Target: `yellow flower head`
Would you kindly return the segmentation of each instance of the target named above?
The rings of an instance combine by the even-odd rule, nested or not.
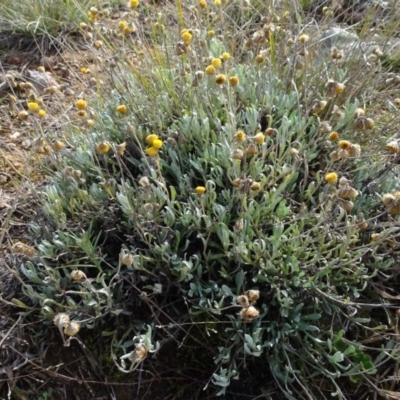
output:
[[[216,70],[215,71],[215,67],[212,65],[210,65],[206,67],[205,72],[208,75],[214,75]]]
[[[154,157],[158,155],[158,149],[157,149],[154,147],[150,147],[145,150],[146,154],[152,157]]]
[[[132,9],[134,9],[138,8],[139,4],[139,0],[129,0],[128,7]]]
[[[202,186],[197,186],[195,189],[196,193],[200,196],[204,194],[206,192],[206,188]]]
[[[126,21],[122,20],[123,21],[119,21],[118,24],[119,28],[122,30],[124,30],[128,25]]]
[[[41,108],[38,112],[38,116],[41,118],[44,118],[46,115],[46,111],[42,109]]]
[[[236,76],[233,76],[229,77],[229,84],[232,86],[236,86],[239,82],[239,78]]]
[[[265,137],[263,133],[260,132],[258,133],[254,136],[254,141],[258,144],[263,144],[265,140]]]
[[[192,34],[190,32],[186,31],[184,31],[181,36],[183,41],[184,41],[185,45],[187,45],[187,47],[190,43],[192,38]]]
[[[214,0],[215,7],[216,6],[220,6],[221,4],[221,0]]]
[[[229,60],[231,56],[230,53],[226,52],[224,52],[221,57],[224,61],[225,61]]]
[[[163,146],[163,141],[159,139],[154,139],[152,143],[152,147],[158,150]]]
[[[110,144],[108,142],[104,141],[97,145],[96,149],[98,153],[103,154],[107,153],[110,149]]]
[[[155,134],[151,134],[146,137],[146,142],[150,144],[151,145],[153,144],[154,140],[158,140],[160,138]]]
[[[242,142],[246,140],[246,134],[242,131],[238,131],[235,135],[236,140],[240,142]]]
[[[346,140],[343,140],[339,141],[339,148],[344,150],[348,150],[351,146],[351,142]]]
[[[326,174],[325,177],[326,182],[330,184],[331,185],[336,185],[338,181],[338,174],[334,172],[333,172]]]
[[[75,106],[79,109],[77,110],[83,110],[87,108],[87,102],[85,100],[81,99],[80,99],[75,102]]]
[[[66,146],[64,142],[57,140],[56,139],[53,143],[54,149],[58,151],[59,151],[65,148]]]
[[[213,59],[212,59],[211,63],[214,67],[216,69],[220,67],[222,63],[221,59],[219,58],[215,58]]]
[[[332,141],[337,141],[339,139],[339,135],[338,132],[334,131],[335,132],[331,132],[329,136],[329,139]]]
[[[87,74],[89,71],[87,68],[83,67],[80,69],[80,70],[82,74]]]
[[[28,102],[27,106],[28,106],[29,111],[34,112],[38,111],[39,109],[39,104],[35,102]]]
[[[207,6],[206,0],[199,0],[199,6],[202,8],[208,7]]]
[[[210,37],[214,37],[215,35],[215,31],[213,30],[209,30],[207,33],[208,36]]]
[[[116,109],[117,112],[123,115],[125,114],[127,110],[127,106],[125,105],[119,105]]]

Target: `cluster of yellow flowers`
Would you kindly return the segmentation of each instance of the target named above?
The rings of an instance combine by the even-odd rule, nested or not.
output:
[[[157,156],[159,151],[163,145],[163,141],[155,134],[151,134],[146,137],[146,141],[150,146],[145,150],[146,154],[152,157],[156,157]]]
[[[231,154],[232,158],[239,160],[243,158],[245,153],[249,156],[252,156],[258,153],[258,147],[255,145],[262,145],[265,141],[265,136],[262,132],[258,132],[257,134],[252,137],[250,137],[251,141],[246,147],[245,152],[240,149],[234,149]],[[248,139],[246,134],[242,130],[236,131],[235,137],[236,141],[240,143],[246,142]]]

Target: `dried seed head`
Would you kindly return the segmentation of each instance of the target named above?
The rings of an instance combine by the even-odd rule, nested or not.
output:
[[[391,207],[395,202],[396,199],[395,198],[393,194],[391,194],[387,193],[382,196],[382,200],[383,204],[387,207]]]
[[[265,135],[270,136],[270,137],[278,134],[278,133],[277,129],[271,128],[267,128],[265,131]]]
[[[337,196],[342,199],[352,199],[356,198],[359,194],[359,192],[355,189],[351,187],[347,186],[345,187],[340,187],[338,191],[337,192]]]
[[[243,150],[239,149],[236,149],[232,151],[231,156],[233,159],[240,160],[244,157],[244,153]]]
[[[134,258],[133,254],[128,251],[124,250],[122,250],[120,254],[120,263],[126,266],[131,266],[134,262]]]
[[[341,200],[340,203],[340,207],[344,209],[346,212],[350,212],[353,208],[354,207],[354,203],[352,201],[348,200]]]
[[[237,300],[238,305],[239,305],[244,308],[246,308],[250,306],[250,303],[248,297],[245,295],[240,295],[239,297],[238,295],[236,302]]]
[[[292,157],[294,157],[298,155],[299,151],[297,149],[293,148],[291,148],[289,152]]]
[[[361,230],[366,230],[368,227],[368,222],[364,220],[360,221],[357,225],[357,227]]]
[[[239,178],[237,178],[233,180],[232,185],[235,187],[240,187],[242,182],[243,181]]]
[[[246,154],[250,156],[257,154],[258,152],[257,146],[251,143],[246,149]]]
[[[339,186],[343,187],[344,186],[350,186],[351,183],[352,182],[344,177],[341,177],[339,180]]]
[[[389,152],[397,154],[400,154],[400,143],[397,139],[386,144],[386,148]]]
[[[127,144],[125,143],[127,142],[123,142],[123,143],[116,145],[115,148],[118,155],[123,156],[125,152]]]
[[[132,361],[137,363],[142,361],[146,356],[148,353],[148,351],[146,347],[143,343],[138,343],[136,346],[135,353],[134,351],[133,358],[134,358]]]
[[[68,336],[75,336],[79,331],[80,330],[80,326],[78,322],[73,321],[71,322],[70,322],[65,325],[64,326],[64,334]]]
[[[85,281],[87,278],[84,272],[80,270],[73,270],[72,272],[71,270],[70,276],[73,281],[80,282]]]
[[[250,187],[250,188],[252,191],[256,191],[260,190],[261,184],[258,182],[253,182]]]
[[[240,315],[241,319],[245,322],[250,322],[252,321],[259,316],[259,312],[255,307],[251,306],[247,307],[249,308],[245,308],[240,311]]]
[[[246,292],[246,296],[247,296],[250,303],[254,303],[255,302],[259,299],[260,291],[258,290],[249,290]]]
[[[53,320],[54,324],[58,327],[61,328],[63,327],[70,322],[70,318],[68,314],[64,313],[59,313],[57,314],[56,314]]]
[[[319,113],[326,107],[327,103],[327,101],[321,100],[316,100],[312,108],[313,113],[319,114],[317,113]]]
[[[361,146],[358,144],[352,144],[348,150],[350,158],[351,157],[359,157],[361,154]]]

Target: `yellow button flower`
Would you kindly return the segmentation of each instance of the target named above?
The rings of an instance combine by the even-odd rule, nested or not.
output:
[[[204,194],[206,192],[206,188],[202,186],[197,186],[195,189],[196,193],[200,196]]]
[[[39,104],[35,102],[28,102],[27,106],[28,106],[29,111],[34,112],[38,111],[39,109]]]
[[[154,140],[158,140],[159,139],[158,135],[154,134],[151,134],[146,137],[146,142],[150,144],[151,145],[153,144]]]
[[[265,140],[265,137],[263,133],[260,132],[258,133],[254,136],[254,141],[258,144],[263,144]]]
[[[333,172],[326,174],[325,177],[326,182],[330,184],[331,185],[336,185],[338,181],[338,174],[334,172]]]
[[[208,75],[214,75],[216,70],[215,71],[215,67],[212,65],[210,65],[206,67],[205,72]]]
[[[77,110],[82,110],[86,109],[88,104],[87,103],[85,100],[81,99],[80,99],[76,101],[75,106],[79,109]]]
[[[153,147],[150,147],[145,150],[146,154],[152,157],[154,157],[158,155],[158,149],[157,149]]]
[[[101,154],[105,154],[106,153],[110,150],[110,146],[108,142],[102,141],[104,142],[99,143],[96,148],[97,152]]]
[[[239,78],[236,76],[233,76],[229,77],[229,84],[234,87],[235,86],[239,83]]]
[[[116,109],[118,113],[122,114],[123,115],[125,114],[127,110],[127,106],[125,105],[119,105]]]
[[[163,141],[159,139],[154,139],[152,143],[152,147],[158,150],[162,147],[163,143]]]
[[[222,62],[220,58],[214,58],[211,62],[211,63],[214,67],[215,68],[217,69],[218,68],[221,66]]]

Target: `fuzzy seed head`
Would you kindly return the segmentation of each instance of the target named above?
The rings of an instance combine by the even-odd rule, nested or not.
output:
[[[244,157],[244,153],[243,150],[239,149],[236,149],[232,151],[231,156],[233,159],[240,160]]]
[[[259,298],[260,293],[259,290],[248,290],[246,293],[247,296],[250,303],[255,303]]]
[[[70,274],[71,279],[76,282],[81,282],[87,279],[85,273],[83,271],[79,270],[72,270]]]
[[[245,308],[241,310],[240,315],[241,319],[245,322],[250,322],[252,321],[259,316],[259,312],[254,306],[250,306],[247,308]]]
[[[64,326],[64,334],[67,336],[74,336],[79,332],[80,328],[80,326],[78,322],[73,321],[68,323]]]
[[[245,295],[239,295],[236,300],[239,306],[246,308],[250,306],[250,303],[248,297]]]

